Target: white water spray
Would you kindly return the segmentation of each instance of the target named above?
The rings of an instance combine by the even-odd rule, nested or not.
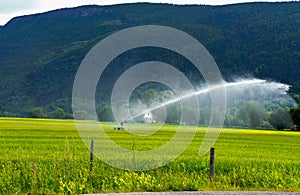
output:
[[[175,103],[180,101],[194,96],[198,96],[202,94],[208,93],[213,90],[216,90],[222,88],[228,89],[229,88],[239,86],[243,86],[243,87],[267,84],[267,82],[266,80],[256,79],[253,79],[249,80],[243,80],[235,82],[225,83],[217,85],[213,85],[213,86],[202,89],[199,90],[191,93],[189,93],[183,96],[175,98],[148,109],[148,110],[142,112],[133,116],[126,121],[130,121],[139,117],[143,115],[147,112],[151,112],[165,106]],[[280,90],[280,92],[286,92],[289,88],[289,86],[284,84],[278,83],[275,84],[277,85],[270,85],[273,86],[274,90]]]

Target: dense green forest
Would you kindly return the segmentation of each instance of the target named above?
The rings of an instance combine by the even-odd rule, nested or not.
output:
[[[57,10],[44,13],[14,18],[4,26],[0,26],[0,116],[34,117],[36,113],[41,117],[57,117],[72,118],[71,97],[73,81],[77,70],[86,53],[98,42],[107,36],[122,29],[139,25],[163,25],[173,27],[188,33],[200,41],[211,53],[218,65],[225,80],[229,81],[236,77],[254,77],[281,82],[291,85],[290,93],[297,99],[300,89],[300,35],[300,2],[290,2],[288,3],[250,3],[221,6],[185,6],[162,4],[139,3],[108,6],[85,6],[74,8]],[[186,74],[195,85],[201,83],[202,78],[193,68],[189,61],[169,51],[155,48],[142,48],[128,51],[117,58],[111,63],[102,81],[97,94],[97,111],[104,113],[110,98],[112,86],[120,74],[130,66],[137,63],[150,60],[163,61],[171,64]],[[84,113],[76,113],[84,116]]]

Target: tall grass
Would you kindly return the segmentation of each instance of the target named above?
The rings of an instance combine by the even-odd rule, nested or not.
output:
[[[81,140],[72,120],[51,120],[15,119],[1,118],[0,123],[0,194],[74,194],[108,192],[159,191],[200,190],[251,190],[300,191],[300,133],[296,132],[261,131],[253,130],[224,129],[215,145],[216,151],[216,159],[215,176],[212,181],[209,177],[209,155],[202,157],[198,156],[199,147],[204,134],[204,129],[200,127],[193,141],[184,153],[173,162],[163,167],[154,170],[135,172],[122,170],[109,166],[98,159],[94,161],[93,173],[89,172],[89,151]],[[169,140],[174,134],[176,126],[166,126],[159,132],[148,138],[138,139],[124,131],[116,131],[107,129],[107,133],[119,144],[125,147],[131,148],[132,140],[135,140],[135,149],[144,150],[155,148]]]

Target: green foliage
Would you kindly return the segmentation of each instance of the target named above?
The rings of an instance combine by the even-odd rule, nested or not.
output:
[[[80,111],[75,111],[74,114],[74,118],[78,120],[83,120],[87,118],[87,112],[86,111],[82,111],[78,110]]]
[[[66,113],[65,114],[64,118],[68,119],[72,119],[73,117],[71,105],[71,100],[68,98],[61,98],[54,101],[49,104],[48,104],[44,107],[44,111],[50,116],[54,113],[53,112],[59,108],[64,109],[62,110]]]
[[[46,116],[43,112],[43,109],[41,108],[35,108],[31,110],[28,112],[28,117],[31,118],[46,118]]]
[[[300,136],[299,132],[266,131],[231,129],[223,129],[214,147],[216,152],[215,179],[209,180],[209,155],[200,157],[198,153],[206,128],[199,128],[193,141],[183,154],[170,164],[153,170],[135,172],[113,168],[96,158],[94,163],[93,172],[89,172],[89,150],[82,141],[77,131],[73,120],[53,120],[17,119],[0,119],[0,135],[1,139],[0,150],[2,154],[0,158],[0,194],[90,194],[114,192],[169,191],[201,191],[205,190],[212,191],[261,191],[300,191],[300,172],[299,168],[300,156],[296,155],[300,147],[299,140]],[[108,128],[108,123],[101,124],[112,139],[119,145],[130,148],[133,140],[137,150],[157,148],[174,136],[177,126],[165,125],[160,133],[134,140],[134,135],[130,134],[125,131],[116,131]],[[89,120],[89,124],[99,128],[99,122],[93,123]],[[82,121],[83,125],[87,121]]]
[[[243,127],[260,128],[266,128],[270,127],[270,126],[267,121],[268,112],[272,114],[273,110],[269,108],[268,111],[265,107],[265,106],[264,102],[260,101],[245,101],[237,107],[233,106],[232,107],[228,106],[226,116],[225,114],[225,118],[224,125],[227,126]],[[271,101],[267,103],[271,104]]]
[[[58,119],[63,119],[65,117],[65,113],[63,109],[62,108],[58,108],[52,113],[52,117]]]
[[[294,108],[291,109],[290,112],[292,119],[295,125],[300,126],[300,105],[299,103],[298,107]]]
[[[264,118],[264,114],[266,113],[263,106],[260,102],[252,101],[248,101],[250,102],[246,102],[239,111],[239,115],[241,118],[243,120],[248,122],[251,128],[261,127],[259,126],[261,125]]]
[[[141,97],[141,101],[147,105],[149,108],[153,102],[154,103],[158,96],[158,92],[154,89],[150,89],[148,90],[143,93],[142,93]]]
[[[181,111],[180,110],[180,105],[178,104],[171,104],[166,107],[167,114],[166,121],[164,122],[171,124],[179,124],[180,120]]]
[[[205,108],[200,109],[200,125],[208,126],[209,124],[210,119],[211,115],[211,110],[207,107],[203,107]],[[232,126],[234,126],[233,124]]]
[[[0,113],[8,112],[10,116],[27,116],[29,110],[36,107],[42,107],[47,114],[53,112],[49,107],[58,108],[63,108],[67,117],[71,118],[71,97],[72,85],[78,68],[85,55],[98,41],[119,30],[132,26],[152,24],[165,25],[185,31],[200,41],[210,52],[216,61],[225,79],[240,75],[251,75],[264,79],[272,79],[292,85],[292,92],[296,93],[300,91],[299,77],[300,73],[299,63],[300,57],[298,46],[300,35],[299,15],[300,5],[298,1],[288,3],[253,3],[223,6],[178,6],[163,4],[155,4],[143,3],[107,6],[86,6],[70,9],[62,9],[46,13],[15,18],[6,25],[0,28],[0,83],[0,91],[1,95],[0,104]],[[96,97],[103,102],[108,102],[110,98],[110,92],[116,80],[124,70],[134,64],[146,61],[162,61],[173,65],[185,74],[195,85],[204,80],[189,61],[173,53],[162,49],[141,48],[140,50],[133,50],[118,58],[111,63],[112,68],[103,81],[104,89],[97,92]],[[84,17],[81,13],[87,13]]]
[[[99,121],[108,122],[114,122],[114,117],[113,115],[111,106],[107,105],[103,107],[98,114],[98,117]]]
[[[132,97],[133,95],[132,101],[134,102],[138,102],[147,108],[152,108],[156,106],[155,103],[162,103],[172,99],[175,98],[174,92],[170,90],[163,89],[159,88],[162,86],[156,85],[153,86],[150,84],[137,89],[133,94]],[[159,109],[153,110],[152,112],[157,118],[158,122],[164,122],[171,124],[179,124],[180,120],[181,111],[180,110],[181,108],[179,103],[174,103],[164,106],[163,106]],[[161,118],[157,116],[160,115],[164,116],[164,114],[166,114],[165,119],[165,121],[159,121],[162,119]],[[189,108],[183,108],[188,112]],[[190,124],[189,121],[184,121],[188,124]],[[154,87],[149,89],[148,90],[149,87]],[[194,111],[190,109],[192,113]]]
[[[276,129],[280,130],[287,129],[291,129],[291,128],[293,124],[292,122],[290,113],[285,109],[280,109],[271,113],[268,120],[269,120],[269,123]]]

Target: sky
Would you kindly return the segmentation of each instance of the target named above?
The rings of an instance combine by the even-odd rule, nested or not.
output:
[[[127,3],[142,2],[164,3],[177,4],[196,4],[215,5],[219,5],[239,3],[246,2],[254,2],[260,0],[145,0],[141,1],[137,0],[131,1],[133,0],[0,0],[0,25],[5,25],[8,21],[14,17],[19,16],[27,15],[36,13],[40,13],[61,8],[72,7],[83,5],[107,5]],[[265,2],[275,2],[282,1],[284,0],[262,0]]]

